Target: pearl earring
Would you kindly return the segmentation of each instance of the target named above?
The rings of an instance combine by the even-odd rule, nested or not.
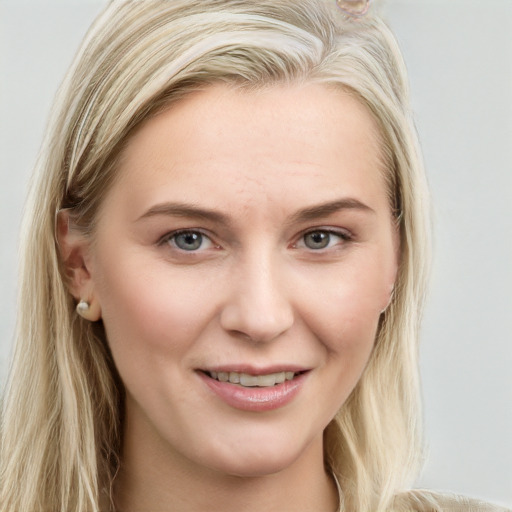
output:
[[[80,300],[76,307],[76,312],[85,319],[88,311],[89,311],[90,305],[87,301],[83,300]]]

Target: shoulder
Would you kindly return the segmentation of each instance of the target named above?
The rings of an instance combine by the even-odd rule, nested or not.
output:
[[[415,489],[397,495],[394,501],[393,512],[469,512],[512,512],[512,509],[489,503],[476,499],[449,493],[444,493],[427,490]]]

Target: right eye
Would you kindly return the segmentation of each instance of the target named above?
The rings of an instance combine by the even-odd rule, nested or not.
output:
[[[214,245],[211,239],[202,232],[195,230],[181,230],[176,232],[170,233],[161,240],[161,243],[166,243],[179,250],[189,252],[196,252],[212,248]]]

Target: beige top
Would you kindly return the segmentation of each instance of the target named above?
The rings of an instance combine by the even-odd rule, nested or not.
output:
[[[412,490],[397,496],[395,501],[396,505],[392,510],[398,512],[512,512],[512,509],[484,502],[480,500],[458,495],[446,493],[442,493],[426,490]]]
[[[388,512],[512,512],[511,508],[501,506],[488,503],[475,499],[448,493],[442,493],[420,489],[413,489],[396,496],[393,506]],[[343,494],[337,478],[333,475],[340,499],[339,512],[346,512],[343,503]]]

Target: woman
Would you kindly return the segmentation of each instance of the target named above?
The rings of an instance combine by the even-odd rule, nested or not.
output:
[[[60,92],[27,206],[18,336],[12,372],[4,408],[2,440],[2,508],[9,511],[302,510],[489,510],[493,507],[421,491],[407,491],[421,459],[416,340],[428,269],[428,215],[424,179],[410,116],[403,63],[393,38],[380,21],[342,10],[331,1],[184,1],[113,2],[92,27]]]

